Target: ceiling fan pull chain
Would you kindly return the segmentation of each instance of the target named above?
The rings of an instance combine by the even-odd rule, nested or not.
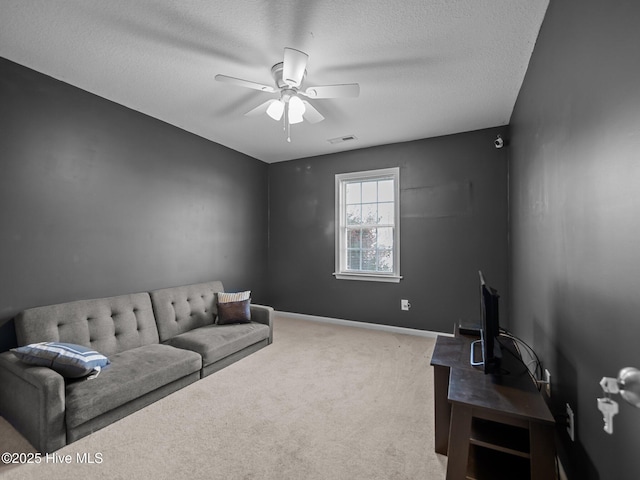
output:
[[[289,107],[288,102],[285,103],[284,116],[283,114],[284,122],[284,129],[287,135],[287,142],[291,143],[290,133],[289,112],[288,113]]]

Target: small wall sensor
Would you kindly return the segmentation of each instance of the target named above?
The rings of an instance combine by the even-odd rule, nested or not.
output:
[[[501,135],[497,135],[497,137],[494,141],[495,148],[498,149],[503,148],[504,144],[504,140],[502,139]]]

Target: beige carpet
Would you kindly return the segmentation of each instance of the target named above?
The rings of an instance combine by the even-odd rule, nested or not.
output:
[[[332,480],[429,480],[445,478],[446,458],[433,452],[433,373],[429,363],[434,339],[280,317],[276,317],[272,345],[115,423],[56,452],[58,456],[70,455],[71,464],[55,464],[51,461],[19,466],[0,466],[0,477],[10,479],[117,479]],[[27,442],[0,417],[0,452],[33,451]],[[98,460],[102,463],[79,463],[78,455]]]

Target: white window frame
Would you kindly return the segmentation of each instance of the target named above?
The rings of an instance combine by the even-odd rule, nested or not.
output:
[[[337,174],[335,176],[335,230],[336,234],[335,241],[335,270],[333,274],[336,279],[347,280],[358,280],[399,283],[402,278],[400,274],[400,168],[392,168]],[[394,180],[394,212],[393,235],[393,272],[356,271],[347,269],[347,236],[346,213],[346,185],[353,182],[374,180]]]

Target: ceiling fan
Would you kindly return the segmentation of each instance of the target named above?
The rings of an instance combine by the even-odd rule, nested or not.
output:
[[[309,56],[305,53],[295,49],[286,47],[284,51],[284,57],[283,62],[277,63],[271,68],[271,73],[275,83],[275,87],[237,78],[219,74],[215,76],[216,81],[224,82],[269,93],[278,93],[280,98],[268,100],[246,113],[245,116],[253,116],[265,113],[278,122],[284,118],[283,127],[287,133],[287,141],[290,142],[290,125],[300,123],[306,120],[312,124],[322,121],[324,117],[307,99],[321,99],[355,97],[359,96],[360,86],[356,83],[330,85],[310,86],[303,89],[302,84],[306,76],[306,68]]]

